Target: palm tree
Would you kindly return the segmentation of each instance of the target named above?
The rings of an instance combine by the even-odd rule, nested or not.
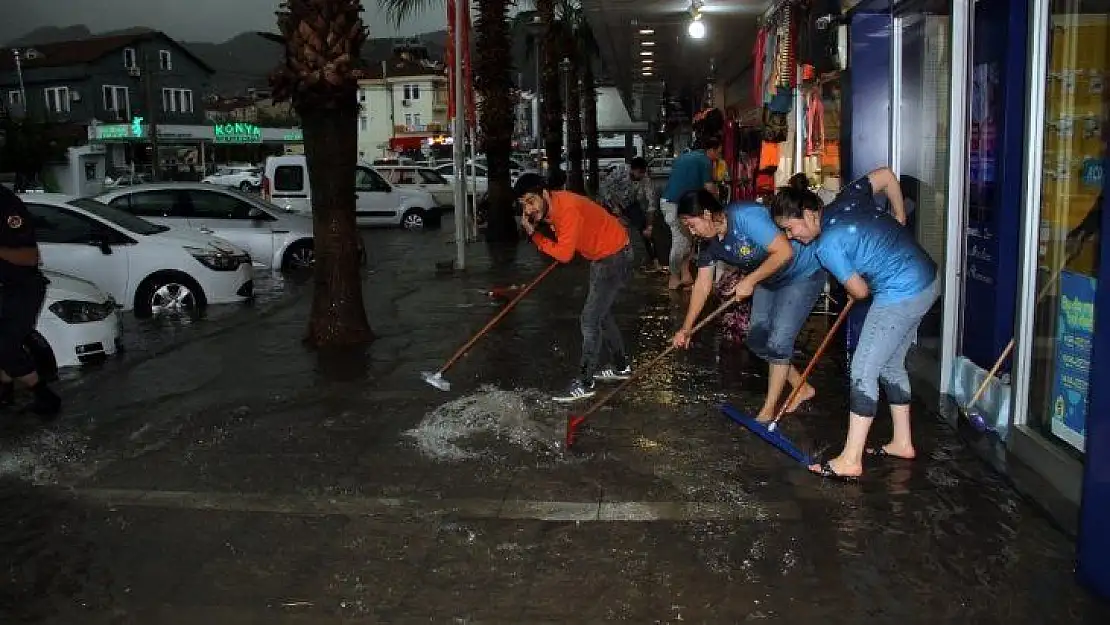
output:
[[[357,80],[364,75],[359,66],[360,52],[368,34],[360,16],[362,9],[360,0],[283,0],[277,15],[277,22],[285,48],[283,62],[270,77],[276,99],[290,99],[301,120],[311,185],[314,190],[313,211],[315,243],[314,291],[306,342],[317,347],[360,344],[374,339],[363,304],[359,254],[359,236],[355,220],[355,183],[357,144]]]
[[[477,0],[478,16],[474,24],[475,41],[474,82],[477,98],[480,147],[487,157],[489,207],[486,236],[487,241],[496,242],[516,241],[518,237],[514,216],[516,212],[510,178],[512,138],[514,127],[514,105],[517,95],[512,79],[511,50],[511,39],[508,16],[513,0]],[[434,6],[444,6],[446,0],[379,0],[379,3],[398,24],[412,14]]]
[[[583,127],[582,110],[582,87],[579,78],[581,68],[591,62],[583,48],[582,41],[583,33],[589,29],[579,0],[559,0],[558,15],[561,26],[563,52],[568,63],[566,117],[567,129],[568,179],[567,186],[570,190],[580,193],[586,192],[583,172],[582,131]]]
[[[557,19],[558,0],[535,0],[536,9],[544,30],[540,46],[541,52],[541,104],[544,144],[549,176],[556,185],[562,185],[563,119],[563,106],[560,73],[561,50],[564,39],[562,26]]]
[[[582,100],[583,128],[585,136],[587,167],[588,174],[587,183],[587,191],[592,196],[597,196],[600,180],[599,155],[599,139],[597,117],[597,83],[594,68],[595,59],[599,56],[599,46],[588,23],[583,20],[577,38],[582,56]]]

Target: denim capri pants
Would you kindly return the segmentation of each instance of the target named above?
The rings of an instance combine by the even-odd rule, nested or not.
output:
[[[821,269],[812,275],[770,288],[758,284],[753,293],[750,326],[746,344],[757,356],[771,364],[790,364],[793,355],[796,337],[812,311],[827,282],[827,273]]]

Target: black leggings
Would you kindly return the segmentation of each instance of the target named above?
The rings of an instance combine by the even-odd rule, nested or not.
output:
[[[35,372],[35,364],[24,347],[33,332],[45,297],[46,282],[36,284],[14,286],[10,284],[0,287],[0,369],[13,379],[23,377]]]

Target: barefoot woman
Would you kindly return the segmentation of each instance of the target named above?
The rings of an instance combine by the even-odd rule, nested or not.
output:
[[[848,186],[825,208],[818,197],[806,189],[788,187],[779,191],[769,205],[776,221],[792,239],[815,249],[818,259],[856,301],[873,297],[851,362],[850,423],[845,447],[838,457],[809,468],[827,478],[852,478],[861,475],[864,454],[914,458],[910,424],[910,383],[905,363],[909,347],[915,342],[918,325],[939,295],[937,266],[896,218],[874,206],[873,194],[884,191],[901,216],[902,196],[896,179],[888,168],[874,171]],[[865,450],[868,432],[877,408],[880,383],[889,402],[894,428],[892,441],[880,448]]]
[[[770,365],[767,396],[757,418],[764,421],[773,419],[785,382],[795,386],[800,382],[800,374],[791,364],[796,336],[810,313],[828,278],[817,262],[813,248],[788,241],[772,220],[766,208],[756,202],[735,202],[724,209],[713,195],[703,190],[688,192],[678,203],[677,214],[684,227],[704,241],[698,260],[699,269],[684,324],[672,340],[676,347],[688,347],[690,333],[711,291],[715,263],[719,260],[737,267],[746,275],[736,285],[733,296],[738,300],[752,297],[752,308],[747,343],[751,350]],[[793,411],[801,402],[814,397],[815,390],[807,385],[787,411]]]

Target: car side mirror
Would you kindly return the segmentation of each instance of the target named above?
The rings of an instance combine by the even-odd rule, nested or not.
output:
[[[102,254],[107,255],[113,254],[112,248],[108,241],[102,238],[94,238],[89,241],[89,245],[96,247],[100,250]]]

